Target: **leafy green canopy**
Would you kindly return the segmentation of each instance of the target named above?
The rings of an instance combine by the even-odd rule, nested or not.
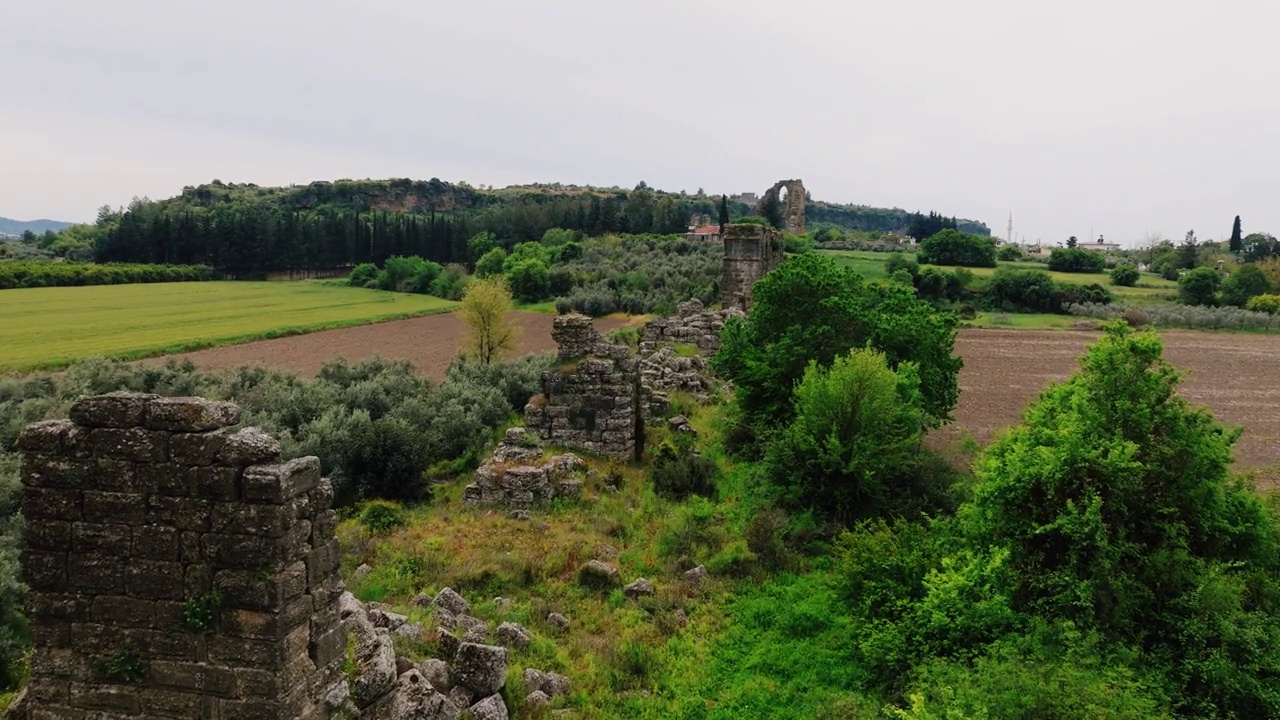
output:
[[[876,512],[884,508],[895,483],[889,482],[911,466],[923,434],[920,382],[915,363],[901,362],[896,373],[889,368],[884,354],[869,350],[858,349],[836,358],[830,369],[811,362],[794,394],[795,420],[770,444],[767,465],[775,486],[783,490],[783,500],[791,505],[822,507],[842,515]]]
[[[1006,556],[1012,608],[1051,621],[1068,621],[1080,629],[1146,653],[1147,662],[1164,670],[1180,695],[1184,712],[1219,717],[1276,717],[1280,712],[1280,550],[1275,523],[1256,494],[1230,478],[1231,448],[1240,433],[1220,426],[1206,410],[1192,407],[1175,393],[1179,375],[1161,359],[1163,344],[1154,332],[1135,333],[1118,322],[1083,359],[1081,371],[1067,382],[1052,387],[1026,412],[1025,423],[991,446],[979,466],[973,500],[960,515],[976,550]]]
[[[995,244],[991,238],[967,234],[954,229],[944,229],[929,237],[921,242],[917,258],[920,263],[937,265],[981,267],[993,267],[997,265]]]
[[[735,383],[737,400],[746,420],[758,430],[788,422],[793,418],[792,391],[811,363],[828,368],[838,356],[868,346],[883,353],[892,369],[911,361],[918,369],[925,426],[937,426],[948,420],[958,397],[957,375],[963,362],[952,354],[958,320],[954,314],[936,311],[930,304],[917,298],[910,287],[899,284],[868,283],[850,269],[838,267],[831,258],[812,254],[793,256],[755,285],[750,315],[745,320],[733,319],[724,327],[722,347],[712,361],[717,373]]]

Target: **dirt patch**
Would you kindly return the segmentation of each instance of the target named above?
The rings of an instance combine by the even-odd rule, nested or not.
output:
[[[1267,335],[1164,331],[1165,357],[1173,366],[1188,373],[1180,387],[1181,394],[1193,403],[1207,406],[1221,422],[1247,428],[1235,449],[1239,468],[1255,468],[1280,464],[1280,365],[1273,360],[1280,355],[1280,335]],[[969,431],[981,442],[987,443],[995,433],[1019,422],[1021,414],[1050,382],[1063,380],[1076,370],[1086,346],[1099,338],[1099,332],[967,329],[960,331],[955,350],[966,362],[960,376],[961,397],[955,414],[957,426]],[[959,433],[955,427],[944,432]]]
[[[415,318],[327,331],[190,352],[168,357],[191,360],[199,367],[211,370],[224,370],[248,364],[259,364],[308,376],[315,375],[326,362],[339,358],[355,362],[375,356],[408,360],[429,378],[440,379],[461,349],[464,327],[453,312]],[[522,330],[516,354],[555,351],[555,345],[551,337],[553,315],[513,310],[511,315]],[[596,327],[603,332],[622,326],[622,320],[606,318],[596,321]],[[168,358],[156,358],[141,362],[160,362]]]

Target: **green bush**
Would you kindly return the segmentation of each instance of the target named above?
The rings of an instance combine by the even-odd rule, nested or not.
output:
[[[376,265],[372,263],[362,263],[354,267],[347,281],[347,285],[355,287],[369,287],[376,282],[379,276],[379,271]]]
[[[1047,264],[1049,270],[1058,272],[1075,273],[1099,273],[1104,272],[1106,265],[1106,258],[1102,253],[1078,248],[1058,248],[1051,251]]]
[[[1076,303],[1090,303],[1104,305],[1112,303],[1112,295],[1106,287],[1096,283],[1092,283],[1085,285],[1078,285],[1064,283],[1057,285],[1056,298],[1056,312],[1062,312],[1062,308],[1069,304]]]
[[[583,244],[583,256],[558,266],[554,270],[568,273],[574,283],[570,292],[557,292],[556,310],[562,314],[573,311],[596,317],[618,312],[633,313],[671,313],[678,303],[695,298],[708,305],[718,299],[720,281],[723,274],[723,244],[691,241],[681,236],[651,236],[629,235],[590,239]]]
[[[1217,304],[1217,295],[1222,283],[1221,275],[1217,270],[1207,267],[1200,267],[1184,273],[1179,279],[1179,298],[1184,304],[1202,306],[1213,306]]]
[[[769,445],[767,456],[768,473],[781,501],[795,507],[816,509],[840,517],[880,513],[889,503],[895,490],[893,481],[917,451],[925,426],[919,375],[915,363],[901,362],[896,372],[890,368],[884,354],[869,350],[856,350],[836,358],[828,369],[812,361],[794,392],[794,419]]]
[[[815,244],[814,240],[808,235],[800,235],[784,234],[784,248],[785,252],[793,254],[802,254],[814,251]]]
[[[1054,282],[1048,272],[1032,269],[1020,269],[998,268],[988,288],[986,295],[989,304],[995,309],[1008,310],[1020,310],[1032,312],[1056,312],[1059,306]]]
[[[211,267],[200,265],[157,265],[153,264],[57,262],[33,260],[0,260],[0,290],[7,289],[41,287],[106,285],[140,283],[205,281],[217,279],[218,275]]]
[[[455,301],[460,301],[470,279],[463,265],[454,263],[444,267],[432,284],[429,293],[434,296]]]
[[[763,217],[757,216],[743,216],[732,220],[731,224],[744,225],[758,225],[770,227],[773,227],[773,224]]]
[[[1280,314],[1280,295],[1272,294],[1256,295],[1249,299],[1246,305],[1246,309],[1250,311],[1265,313],[1271,315],[1275,315]]]
[[[656,494],[674,500],[682,500],[692,495],[714,498],[717,467],[714,462],[695,453],[691,443],[675,443],[667,441],[659,445],[647,470]]]
[[[1013,262],[1022,260],[1024,255],[1020,247],[1010,244],[1006,244],[999,247],[997,251],[997,260],[1007,262]]]
[[[967,234],[953,229],[945,229],[921,242],[917,260],[922,264],[945,265],[951,266],[958,265],[973,267],[993,267],[997,266],[995,245],[991,238]]]
[[[885,272],[891,275],[900,270],[905,270],[913,279],[920,274],[920,266],[916,258],[899,252],[889,254],[885,261]]]
[[[1246,307],[1250,299],[1257,296],[1268,294],[1273,290],[1271,283],[1263,271],[1254,264],[1246,264],[1236,268],[1223,281],[1221,287],[1221,300],[1223,305],[1239,307]]]
[[[1114,268],[1110,273],[1111,283],[1116,286],[1131,287],[1135,286],[1141,275],[1137,269],[1130,266],[1121,265]]]
[[[386,534],[392,531],[406,526],[408,522],[406,513],[399,504],[383,500],[376,500],[366,503],[359,514],[358,521],[361,526],[372,534]]]

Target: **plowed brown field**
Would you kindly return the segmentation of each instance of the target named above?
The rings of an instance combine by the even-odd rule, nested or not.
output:
[[[409,360],[424,374],[434,379],[442,378],[450,363],[460,353],[464,327],[454,313],[448,313],[253,342],[185,353],[168,357],[190,360],[202,368],[214,370],[228,369],[247,364],[258,364],[310,376],[316,374],[325,362],[339,358],[355,362],[375,356],[391,359]],[[551,335],[553,317],[542,313],[512,311],[511,315],[521,329],[517,351],[519,355],[556,350]],[[623,321],[606,317],[595,322],[602,332],[621,326]],[[167,358],[156,358],[146,362],[160,362]]]
[[[1239,467],[1252,468],[1280,465],[1280,335],[1164,331],[1165,357],[1175,368],[1189,372],[1180,387],[1181,394],[1194,403],[1207,406],[1221,422],[1246,428],[1235,450]],[[1049,382],[1063,379],[1076,370],[1085,346],[1100,337],[1096,332],[965,329],[959,333],[955,350],[966,361],[960,377],[961,395],[955,415],[957,426],[971,431],[980,442],[988,442],[994,433],[1018,422],[1021,414]]]
[[[1176,367],[1189,373],[1180,390],[1192,402],[1207,406],[1222,422],[1246,428],[1237,448],[1238,466],[1249,468],[1280,465],[1280,335],[1265,335],[1164,331],[1167,359]],[[1099,337],[1097,332],[966,329],[960,332],[955,349],[966,361],[960,378],[961,394],[954,425],[940,433],[945,437],[966,429],[984,444],[998,431],[1018,422],[1021,414],[1049,382],[1064,379],[1075,370],[1086,345]],[[254,363],[310,375],[316,373],[324,362],[341,357],[354,361],[374,356],[410,360],[426,375],[439,379],[460,349],[463,327],[454,314],[444,314],[210,349],[178,355],[208,369],[222,369]],[[550,315],[517,311],[512,313],[523,330],[518,350],[519,354],[553,350]],[[619,320],[607,319],[596,322],[601,331],[620,326]]]

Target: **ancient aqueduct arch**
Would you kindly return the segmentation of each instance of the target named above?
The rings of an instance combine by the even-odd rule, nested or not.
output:
[[[769,199],[782,200],[780,196],[782,190],[786,189],[787,193],[782,208],[785,224],[784,228],[787,233],[796,234],[803,234],[805,230],[805,214],[806,192],[802,180],[798,179],[780,180],[765,193],[757,207],[758,208]]]

